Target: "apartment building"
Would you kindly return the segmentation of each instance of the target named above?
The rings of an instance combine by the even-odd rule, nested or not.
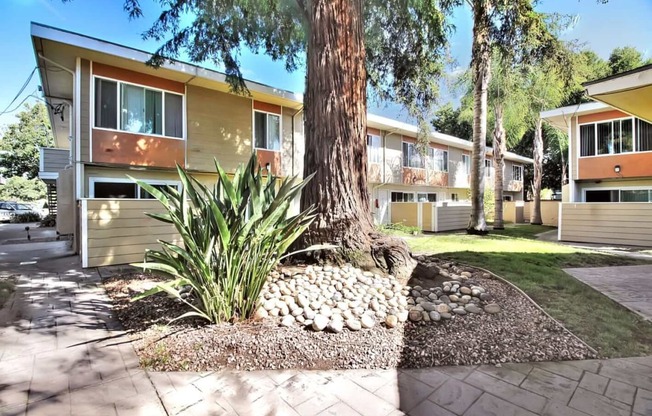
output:
[[[144,216],[143,211],[155,212],[161,208],[132,178],[158,186],[180,186],[175,169],[177,164],[191,172],[196,179],[207,183],[215,180],[214,157],[228,173],[248,159],[255,150],[261,166],[279,176],[302,175],[304,154],[302,96],[258,83],[247,81],[251,96],[232,95],[223,73],[181,62],[167,63],[158,70],[144,65],[150,55],[146,52],[40,24],[31,24],[33,46],[58,150],[43,149],[41,177],[57,184],[58,228],[61,233],[74,235],[74,242],[85,267],[141,261],[146,248],[156,247],[159,239],[172,240],[177,237],[171,227]],[[368,132],[370,192],[377,222],[388,222],[392,203],[415,201],[462,201],[468,199],[471,142],[434,132],[425,156],[415,148],[417,127],[369,114]],[[508,198],[523,199],[523,163],[531,163],[530,159],[508,153],[505,186]],[[69,162],[62,169],[61,160]]]

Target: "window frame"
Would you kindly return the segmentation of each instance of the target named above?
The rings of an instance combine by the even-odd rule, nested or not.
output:
[[[638,117],[628,116],[630,117],[621,117],[577,124],[576,134],[576,138],[575,142],[577,159],[584,158],[607,157],[611,157],[621,155],[627,155],[637,153],[652,153],[652,150],[639,151],[638,146],[638,139],[637,135],[639,130],[638,125],[639,121],[642,121],[652,125],[652,124]],[[598,154],[599,149],[598,146],[598,124],[605,123],[612,123],[612,131],[614,121],[622,122],[624,120],[632,120],[632,150],[618,153],[614,153]],[[590,126],[592,125],[594,129],[594,144],[595,154],[584,156],[581,155],[581,126]],[[621,135],[622,133],[622,125],[621,127]],[[622,142],[620,146],[622,148]]]
[[[390,190],[390,195],[389,202],[392,203],[418,203],[417,197],[415,192],[409,192],[397,190]],[[392,194],[396,194],[402,194],[402,199],[404,200],[398,201],[393,201],[392,198]],[[411,195],[412,197],[412,201],[407,201],[403,199],[405,199],[405,195]]]
[[[253,108],[252,111],[252,136],[253,148],[256,150],[261,150],[280,153],[283,148],[283,119],[282,114]],[[275,150],[267,148],[262,148],[257,146],[256,141],[255,133],[256,125],[256,113],[266,114],[267,120],[270,115],[275,116],[279,118],[279,149]],[[268,145],[268,136],[269,122],[267,121],[266,129],[265,138],[266,145]]]
[[[471,155],[462,153],[461,163],[465,166],[465,174],[470,176],[471,172]],[[469,162],[467,163],[466,161],[465,163],[465,159]]]
[[[367,136],[367,149],[368,163],[381,164],[383,163],[383,159],[382,148],[383,150],[382,136],[380,135],[373,134],[367,133],[366,138]],[[374,146],[373,145],[369,146],[370,137],[372,140],[372,144],[373,142],[373,138],[378,138],[379,140],[379,146],[376,148],[380,150],[376,153],[375,153],[378,157],[379,161],[372,160],[371,156],[371,152],[369,150],[370,148],[374,148]]]
[[[404,144],[408,144],[408,153],[409,151],[409,146],[415,146],[415,143],[403,140],[401,145],[402,157],[402,167],[405,168],[413,169],[426,170],[427,161],[428,155],[423,155],[414,149],[419,156],[423,167],[413,167],[408,165],[407,167],[405,164],[405,159]],[[408,156],[408,164],[410,159]]]
[[[88,178],[89,180],[88,199],[113,200],[111,199],[141,200],[148,200],[148,198],[141,198],[140,195],[141,188],[139,184],[128,178],[117,178],[94,176],[92,176]],[[95,197],[95,183],[130,183],[136,185],[136,198],[103,198]],[[137,179],[151,185],[164,185],[175,186],[180,191],[182,186],[181,182],[176,180],[141,179]]]
[[[416,195],[416,201],[414,202],[423,203],[437,203],[438,201],[438,193],[436,192],[418,192],[417,190]],[[426,195],[426,201],[420,201],[419,198],[420,195]],[[430,194],[435,196],[435,201],[430,201],[429,198]]]
[[[429,145],[427,159],[430,165],[430,171],[438,173],[449,173],[449,149],[442,149],[435,147],[430,147]],[[446,162],[443,170],[436,169],[435,156],[439,151],[442,156],[442,161]],[[425,165],[428,166],[428,164]]]
[[[523,182],[523,178],[524,170],[522,165],[513,164],[512,167],[512,180],[518,182]],[[519,173],[520,179],[515,179],[515,173],[518,169]]]
[[[491,178],[493,169],[493,159],[491,158],[485,158],[484,163],[484,171],[485,169],[484,177],[489,178]]]
[[[177,140],[186,140],[187,132],[186,101],[186,95],[172,91],[146,85],[121,80],[104,76],[92,74],[91,89],[91,101],[90,105],[91,129],[115,132],[152,137],[156,137]],[[121,85],[123,84],[138,87],[155,91],[161,92],[162,103],[161,110],[161,121],[163,134],[130,132],[121,129],[121,110],[122,104]],[[98,127],[95,122],[96,120],[96,79],[100,79],[110,81],[116,83],[116,128]],[[165,94],[173,94],[181,97],[182,133],[182,137],[169,136],[165,135],[165,124],[166,119],[165,108]]]
[[[645,203],[652,204],[652,186],[631,186],[629,187],[596,187],[586,188],[582,189],[582,203],[641,203]],[[618,195],[619,201],[615,202],[586,202],[586,195],[587,191],[618,191]],[[630,201],[622,202],[622,191],[646,191],[647,189],[649,202],[642,202]]]

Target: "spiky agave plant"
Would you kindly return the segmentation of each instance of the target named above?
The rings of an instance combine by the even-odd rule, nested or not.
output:
[[[260,292],[268,275],[286,255],[287,249],[304,231],[314,219],[313,207],[293,216],[287,216],[292,202],[312,176],[301,180],[294,177],[281,180],[269,173],[264,177],[255,153],[246,165],[240,165],[231,179],[215,159],[217,179],[212,188],[204,185],[177,165],[177,171],[182,184],[181,190],[171,187],[158,189],[138,180],[140,186],[161,202],[167,212],[162,214],[148,213],[150,217],[174,226],[181,238],[179,243],[160,241],[161,250],[147,250],[144,263],[136,264],[144,269],[163,273],[173,278],[134,298],[136,300],[164,291],[194,309],[176,318],[201,317],[213,323],[250,317],[256,307]],[[192,303],[181,297],[180,288],[190,286],[198,302]],[[330,248],[324,245],[309,247],[303,251]]]

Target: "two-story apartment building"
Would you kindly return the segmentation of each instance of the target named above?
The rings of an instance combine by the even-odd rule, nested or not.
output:
[[[256,150],[261,166],[280,176],[302,175],[304,150],[302,96],[248,80],[249,96],[231,94],[224,74],[187,63],[173,62],[156,69],[146,66],[149,53],[105,41],[38,24],[32,24],[32,41],[57,147],[68,151],[68,166],[55,172],[48,171],[50,151],[44,150],[41,177],[57,182],[58,202],[58,230],[72,235],[85,267],[141,261],[146,248],[156,246],[158,239],[175,239],[174,229],[142,215],[161,208],[129,176],[160,186],[180,186],[175,169],[176,163],[191,172],[201,182],[212,182],[215,178],[215,157],[227,172],[232,171]],[[388,222],[387,210],[391,202],[467,200],[471,142],[435,132],[425,156],[415,150],[417,127],[369,114],[368,132],[370,189],[378,221]],[[522,164],[532,160],[509,153],[506,174],[506,189],[511,199],[522,199]]]
[[[627,97],[623,100],[623,92],[610,91],[609,83],[632,76],[637,82],[641,81],[640,73],[635,72],[597,81],[600,86],[607,84],[606,90],[600,91],[608,99],[541,112],[542,118],[569,135],[569,183],[560,207],[559,240],[583,242],[652,246],[652,164],[652,121],[649,117],[651,108],[645,90],[626,88]],[[598,99],[602,98],[600,94],[593,95],[589,82],[588,93]],[[612,104],[622,107],[618,108],[607,103],[614,97]]]

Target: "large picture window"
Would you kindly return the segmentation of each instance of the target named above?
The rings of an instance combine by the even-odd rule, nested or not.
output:
[[[179,138],[183,138],[183,95],[101,78],[95,78],[95,115],[94,113],[95,127],[118,130],[128,132]]]
[[[425,167],[424,158],[419,152],[416,147],[414,143],[403,142],[402,148],[403,148],[403,167],[417,168],[424,169]]]
[[[368,159],[369,163],[382,163],[382,141],[380,136],[368,134],[367,137],[367,147]]]
[[[652,151],[652,124],[636,118],[627,118],[625,119],[613,120],[581,125],[579,128],[580,132],[579,143],[579,153],[581,157],[637,152]]]
[[[254,126],[255,144],[256,148],[275,151],[280,151],[281,146],[280,131],[280,116],[275,114],[265,113],[266,112],[254,111]]]

